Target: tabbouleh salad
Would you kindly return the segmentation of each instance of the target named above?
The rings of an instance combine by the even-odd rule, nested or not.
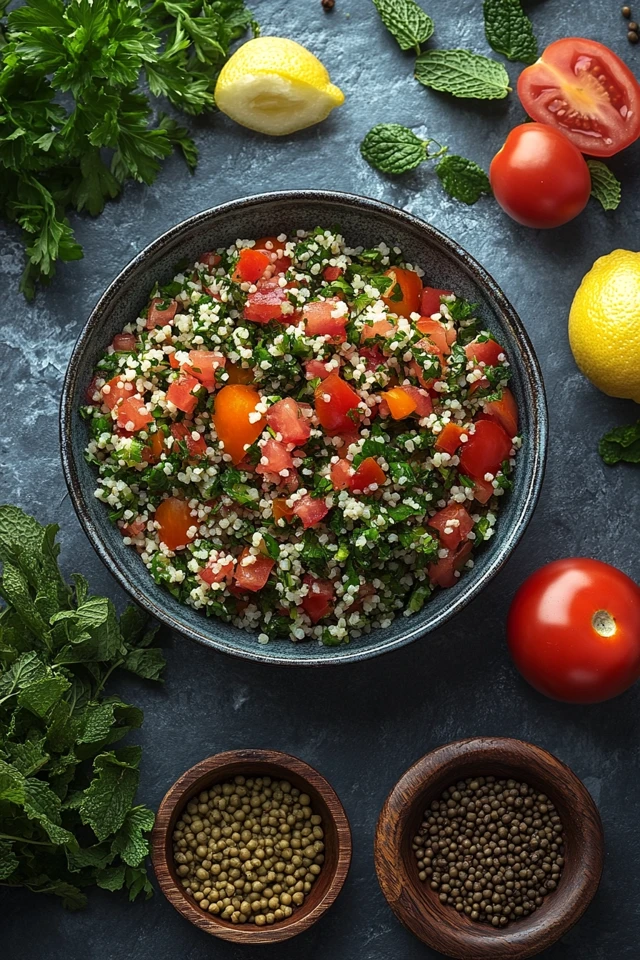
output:
[[[422,285],[423,270],[405,261],[398,247],[350,248],[337,230],[320,229],[238,242],[225,249],[207,252],[165,286],[156,287],[143,314],[117,334],[96,369],[83,410],[92,436],[85,453],[100,475],[95,495],[108,506],[125,544],[137,549],[151,576],[180,601],[256,634],[260,644],[281,636],[336,645],[419,611],[435,589],[451,587],[472,563],[473,549],[493,535],[500,498],[508,488],[518,446],[518,410],[508,384],[511,370],[501,346],[478,324],[473,305],[449,291]]]

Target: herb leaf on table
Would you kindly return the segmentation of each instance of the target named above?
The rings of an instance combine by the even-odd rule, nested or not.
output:
[[[369,131],[362,142],[360,148],[362,156],[371,165],[382,172],[394,174],[400,174],[414,169],[427,158],[427,148],[428,142],[416,136],[410,129],[399,124],[378,124]]]
[[[434,31],[434,22],[414,0],[372,0],[384,24],[403,50],[415,49],[420,54],[421,45],[430,39]]]
[[[503,55],[509,60],[532,64],[538,57],[538,48],[531,21],[522,8],[520,0],[484,0],[483,8],[484,16],[485,34],[488,42],[494,51]]]
[[[154,822],[153,811],[133,804],[139,780],[140,747],[113,745],[142,723],[142,711],[103,691],[113,672],[120,668],[159,681],[165,662],[144,617],[134,606],[127,609],[119,619],[110,600],[90,595],[87,581],[78,574],[71,586],[64,581],[58,566],[57,526],[44,527],[15,506],[0,506],[0,595],[6,604],[0,615],[0,885],[19,886],[60,897],[65,908],[78,909],[86,904],[85,888],[94,884],[110,890],[127,888],[130,899],[153,893],[143,864],[149,852],[147,835]]]
[[[605,463],[609,465],[614,465],[621,462],[640,463],[640,420],[633,424],[618,427],[604,435],[599,444],[599,453]]]
[[[619,206],[622,190],[620,182],[615,175],[603,161],[588,159],[587,163],[591,177],[591,196],[598,200],[605,210],[615,210]]]
[[[473,161],[456,155],[447,155],[436,165],[436,172],[446,192],[455,199],[469,205],[473,204],[483,195],[492,193],[488,176],[482,168]]]
[[[424,85],[435,90],[448,93],[459,98],[490,99],[500,99],[506,97],[510,91],[508,75],[502,63],[464,49],[437,49],[424,52],[416,59],[415,78]]]

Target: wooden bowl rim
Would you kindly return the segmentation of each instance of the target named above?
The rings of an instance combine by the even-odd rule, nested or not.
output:
[[[597,891],[602,874],[604,855],[604,834],[597,806],[583,783],[566,764],[539,746],[513,738],[475,737],[447,743],[424,755],[405,772],[390,792],[379,815],[374,842],[375,870],[384,896],[395,915],[411,932],[433,949],[460,960],[524,960],[551,946],[581,918]],[[532,780],[550,784],[547,791],[555,804],[557,797],[569,813],[562,816],[565,824],[577,821],[570,812],[577,798],[587,815],[580,819],[581,840],[573,847],[580,852],[580,868],[571,871],[571,888],[561,887],[531,916],[500,929],[470,921],[468,930],[447,922],[448,911],[457,921],[460,915],[444,904],[437,922],[424,911],[422,900],[425,890],[421,881],[410,876],[402,850],[405,829],[418,804],[423,812],[430,781],[434,783],[434,793],[446,789],[445,779],[452,783],[461,776],[473,775],[469,770],[462,774],[457,773],[472,761],[478,761],[478,776],[485,775],[487,762],[514,768],[514,774],[526,780],[528,767]],[[569,784],[559,782],[558,775]],[[385,856],[391,849],[393,858]]]
[[[329,782],[314,768],[298,757],[275,750],[245,748],[225,751],[204,759],[185,771],[168,790],[159,806],[151,838],[151,859],[158,883],[165,896],[174,908],[198,928],[223,940],[240,943],[271,943],[283,941],[297,935],[312,926],[332,905],[341,891],[349,870],[352,852],[351,830],[347,816],[339,797]],[[238,764],[253,766],[272,766],[281,769],[285,780],[287,773],[294,774],[308,785],[311,792],[319,795],[328,811],[336,832],[336,863],[326,891],[319,901],[306,910],[308,900],[288,918],[268,927],[258,927],[249,924],[235,925],[205,913],[188,901],[179,885],[172,876],[168,853],[168,834],[171,818],[175,810],[187,802],[195,783],[204,776],[212,775],[212,781],[218,782],[223,779],[228,768]],[[177,892],[179,897],[171,896]]]

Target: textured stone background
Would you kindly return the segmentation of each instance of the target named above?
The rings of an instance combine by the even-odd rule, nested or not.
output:
[[[625,184],[621,210],[607,215],[593,202],[576,222],[553,232],[532,232],[509,221],[489,198],[468,209],[446,198],[428,167],[394,181],[377,174],[360,159],[356,145],[375,122],[398,121],[430,135],[486,166],[510,127],[524,118],[516,95],[495,103],[461,102],[426,90],[412,79],[412,62],[385,32],[368,0],[337,0],[334,13],[325,16],[318,0],[253,0],[264,33],[289,35],[317,52],[347,96],[347,104],[322,125],[281,142],[263,139],[218,116],[194,124],[202,161],[192,178],[178,159],[170,159],[152,190],[131,185],[97,222],[78,217],[75,224],[86,259],[62,269],[53,285],[28,306],[16,291],[22,264],[17,233],[0,225],[0,271],[2,281],[0,410],[0,499],[22,505],[41,520],[61,523],[64,568],[84,571],[96,591],[125,599],[88,545],[66,497],[58,450],[58,394],[73,342],[100,293],[135,253],[176,221],[216,203],[271,188],[328,187],[381,198],[427,219],[465,246],[495,276],[520,313],[534,341],[545,374],[551,418],[551,440],[546,483],[535,518],[514,557],[479,598],[441,631],[385,658],[339,668],[293,672],[223,658],[178,637],[166,638],[169,667],[163,692],[130,685],[124,691],[145,707],[141,798],[154,807],[181,771],[211,753],[239,746],[275,747],[300,755],[330,778],[347,808],[355,837],[352,869],[342,895],[328,915],[305,936],[270,949],[243,949],[208,938],[180,918],[159,894],[150,903],[130,905],[116,895],[96,893],[84,914],[66,915],[55,902],[16,892],[0,894],[2,956],[10,960],[174,960],[236,960],[269,955],[289,960],[413,960],[436,956],[397,923],[379,891],[373,868],[372,841],[377,814],[390,787],[411,763],[434,745],[473,734],[515,735],[539,743],[566,761],[587,784],[599,805],[606,830],[607,860],[600,893],[581,923],[545,955],[551,960],[630,960],[639,956],[640,896],[638,757],[640,686],[610,704],[579,709],[537,696],[517,675],[505,650],[504,621],[511,596],[526,576],[545,561],[573,554],[599,557],[640,580],[640,519],[637,468],[606,469],[597,455],[597,441],[603,430],[638,417],[638,407],[600,395],[576,370],[567,343],[566,318],[574,290],[595,258],[619,246],[636,249],[640,143],[610,164]],[[577,32],[606,42],[636,69],[640,50],[628,46],[617,0],[528,2],[541,45]],[[486,51],[479,0],[429,0],[438,45]],[[507,66],[514,82],[520,67]]]

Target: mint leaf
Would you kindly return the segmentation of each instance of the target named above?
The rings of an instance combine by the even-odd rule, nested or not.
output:
[[[136,806],[129,811],[123,824],[112,841],[112,851],[120,855],[123,861],[130,866],[135,867],[141,865],[149,852],[149,843],[144,834],[152,830],[155,821],[155,817],[152,811],[142,806]]]
[[[640,463],[640,420],[634,424],[618,427],[604,435],[599,444],[599,453],[606,464],[613,465],[621,462]]]
[[[591,177],[591,196],[598,200],[605,210],[615,210],[619,205],[621,198],[621,186],[620,182],[607,165],[601,160],[588,159],[587,163]]]
[[[50,673],[50,675],[43,677],[23,686],[18,696],[18,704],[25,707],[39,717],[44,717],[54,705],[70,687],[69,681],[63,676]]]
[[[96,875],[96,882],[99,887],[111,891],[121,890],[125,882],[125,875],[126,867],[124,863],[119,865],[104,868],[99,870]]]
[[[376,7],[385,26],[397,41],[402,50],[414,49],[420,54],[420,45],[430,39],[434,31],[434,22],[414,0],[373,0]]]
[[[19,861],[14,852],[12,843],[6,840],[0,840],[0,881],[8,879],[19,865]]]
[[[143,678],[162,682],[162,673],[166,664],[165,659],[161,651],[157,648],[151,648],[147,649],[134,649],[128,653],[123,663],[123,668]]]
[[[449,50],[431,50],[421,54],[416,61],[415,76],[418,81],[434,90],[446,92],[458,98],[499,99],[506,97],[510,91],[508,74],[503,66],[496,61],[464,49],[453,49]]]
[[[455,199],[470,205],[474,203],[484,194],[491,194],[491,187],[487,174],[475,162],[456,155],[447,155],[437,164],[436,171],[446,192]]]
[[[415,168],[427,158],[427,142],[417,137],[408,127],[393,123],[391,124],[379,124],[373,127],[366,135],[360,146],[360,150],[363,157],[371,166],[385,173],[400,174]]]
[[[528,64],[534,63],[538,55],[538,48],[531,21],[523,10],[520,0],[485,0],[483,5],[485,34],[488,42],[494,51],[503,55],[512,61],[518,61]]]
[[[103,840],[118,831],[122,826],[131,807],[138,786],[139,774],[136,764],[125,758],[124,750],[118,753],[112,752],[100,754],[94,761],[95,776],[86,791],[80,810],[83,823],[90,825],[99,841]]]

